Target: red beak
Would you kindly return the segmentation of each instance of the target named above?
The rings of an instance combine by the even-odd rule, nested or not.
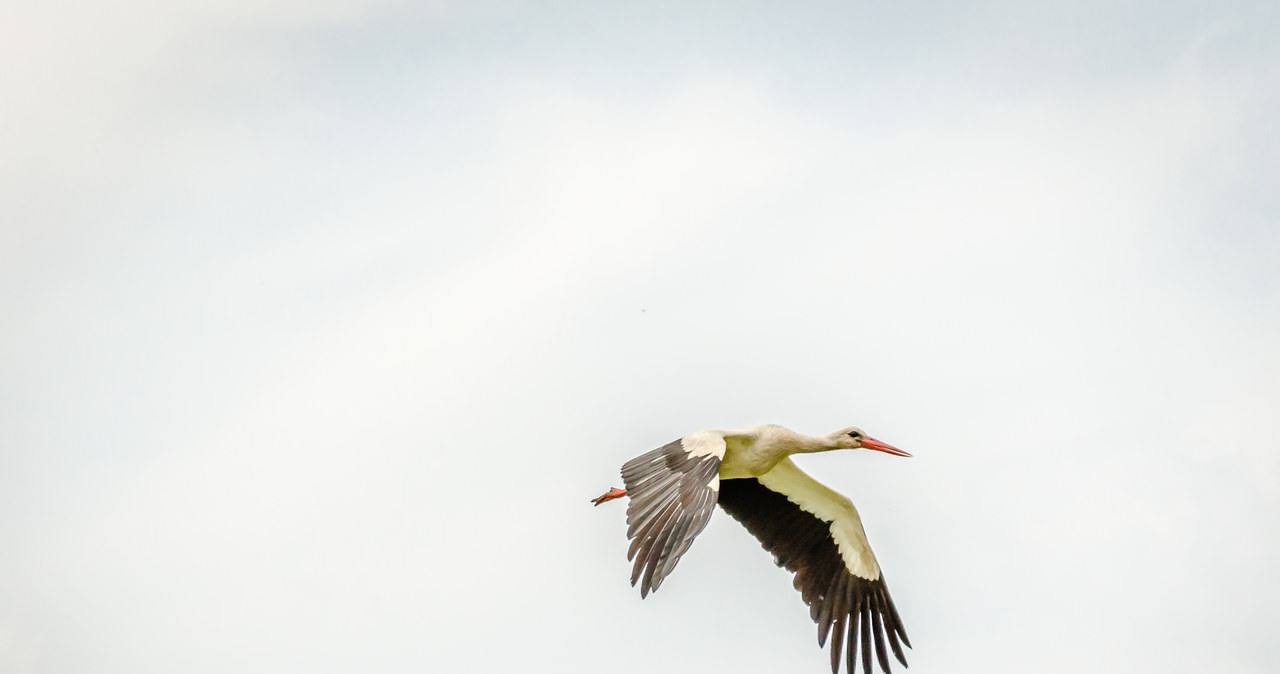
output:
[[[863,448],[871,449],[902,457],[911,457],[912,455],[906,452],[881,441],[869,437],[865,437],[860,441]]]

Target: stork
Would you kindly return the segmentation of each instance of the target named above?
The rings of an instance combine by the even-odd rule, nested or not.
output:
[[[626,495],[629,548],[627,560],[634,560],[630,584],[640,583],[641,598],[658,589],[708,522],[716,503],[746,527],[774,557],[776,564],[795,574],[794,582],[817,625],[820,648],[830,636],[832,673],[839,674],[842,648],[847,655],[847,672],[854,674],[859,647],[864,674],[870,674],[873,650],[882,671],[890,673],[886,642],[899,662],[907,666],[901,645],[911,646],[852,501],[808,476],[789,457],[793,454],[865,448],[905,457],[911,454],[870,437],[854,426],[822,436],[807,436],[777,425],[759,425],[736,430],[701,430],[630,460],[621,467],[625,489],[614,488],[592,501],[597,505]]]

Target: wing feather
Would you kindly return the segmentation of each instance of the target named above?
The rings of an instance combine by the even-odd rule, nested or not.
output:
[[[820,648],[830,636],[832,672],[839,674],[842,649],[848,674],[854,674],[859,658],[864,672],[870,674],[873,651],[882,671],[889,673],[888,649],[903,666],[908,665],[899,643],[911,646],[852,503],[805,474],[787,458],[759,478],[726,479],[721,482],[718,504],[748,529],[774,557],[775,563],[796,574],[794,582],[817,625]]]
[[[621,471],[629,499],[627,512],[629,547],[627,560],[634,560],[631,582],[634,586],[639,580],[642,598],[659,587],[706,525],[717,501],[719,485],[718,472],[726,447],[723,435],[712,432],[698,432],[644,454],[624,464]]]

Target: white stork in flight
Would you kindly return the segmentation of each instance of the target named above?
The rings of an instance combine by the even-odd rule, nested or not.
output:
[[[864,674],[870,674],[873,650],[883,672],[890,672],[885,640],[900,663],[907,665],[901,645],[911,646],[851,500],[804,474],[788,456],[792,454],[866,448],[906,457],[910,454],[870,437],[853,426],[818,438],[800,434],[778,425],[762,425],[733,430],[701,430],[626,462],[621,470],[626,489],[614,488],[592,501],[596,504],[628,495],[628,560],[634,559],[631,583],[641,582],[641,598],[658,588],[708,522],[717,503],[756,536],[777,562],[795,574],[794,582],[817,625],[820,648],[830,635],[832,674],[839,674],[841,655],[847,633],[847,671],[854,674],[859,645]]]

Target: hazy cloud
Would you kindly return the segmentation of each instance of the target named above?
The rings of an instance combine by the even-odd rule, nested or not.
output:
[[[808,456],[803,466],[857,502],[914,643],[911,671],[1266,670],[1275,660],[1280,460],[1272,427],[1280,401],[1280,232],[1269,177],[1277,169],[1277,14],[1264,5],[999,7],[995,6],[624,7],[280,2],[248,6],[19,7],[0,38],[14,105],[5,109],[0,306],[11,319],[0,337],[0,570],[0,671],[30,672],[528,669],[826,671],[826,659],[789,580],[736,524],[718,516],[657,595],[643,602],[629,586],[621,508],[589,507],[626,459],[693,429],[775,422],[816,434],[854,423],[916,455],[910,461],[859,455]]]

